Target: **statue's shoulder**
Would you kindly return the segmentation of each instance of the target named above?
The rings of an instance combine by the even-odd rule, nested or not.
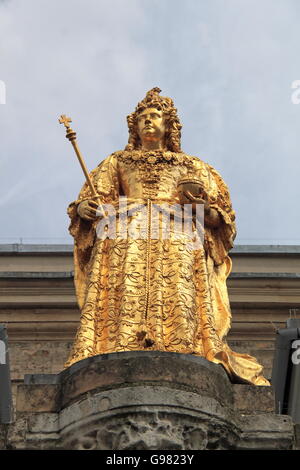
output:
[[[203,160],[196,156],[188,156],[193,159],[194,166],[203,170],[205,170],[213,177],[220,182],[222,181],[224,183],[223,179],[221,175],[214,167]]]
[[[220,173],[211,165],[207,163],[206,164],[206,165],[208,169],[211,173],[211,174],[215,175],[219,177],[221,177]]]
[[[203,160],[196,156],[188,155],[185,156],[190,159],[192,161],[193,165],[196,170],[201,170],[202,176],[207,175],[210,180],[214,180],[218,187],[222,189],[223,191],[227,193],[228,192],[228,188],[226,184],[221,175],[214,167]]]
[[[218,185],[224,187],[227,191],[227,186],[221,175],[215,168],[208,164],[207,165],[208,170],[212,176],[217,181]]]
[[[223,195],[223,196],[226,200],[230,200],[229,188],[221,175],[215,168],[210,165],[207,164],[207,166],[210,176],[215,182],[218,188],[219,193]]]
[[[209,165],[203,160],[197,156],[188,154],[185,153],[185,161],[189,162],[191,164],[197,169],[202,170],[200,171],[208,170]]]
[[[121,151],[116,151],[111,154],[102,160],[94,170],[92,170],[91,174],[94,175],[98,174],[99,172],[106,171],[109,167],[113,167],[117,165],[117,163],[119,155],[123,153],[123,151],[119,150]]]
[[[117,161],[117,159],[125,152],[121,150],[119,150],[114,152],[105,158],[98,166],[99,167],[100,167],[108,163],[112,163]]]

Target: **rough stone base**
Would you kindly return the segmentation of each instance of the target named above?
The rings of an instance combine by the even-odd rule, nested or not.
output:
[[[18,389],[15,423],[0,426],[0,449],[67,449],[136,450],[140,449],[161,450],[242,449],[291,449],[296,447],[294,428],[290,416],[274,415],[274,399],[271,387],[258,387],[241,384],[231,384],[222,366],[211,363],[202,358],[189,355],[151,351],[147,352],[129,352],[101,355],[78,362],[59,374],[27,375]]]

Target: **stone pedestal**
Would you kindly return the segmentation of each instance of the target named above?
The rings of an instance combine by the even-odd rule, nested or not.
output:
[[[294,445],[294,428],[290,417],[274,414],[274,396],[271,388],[240,384],[232,384],[222,366],[211,363],[200,357],[175,353],[138,351],[101,355],[81,361],[57,375],[26,375],[24,383],[18,387],[16,418],[12,425],[0,425],[0,448],[33,449],[73,449],[136,450],[140,449],[161,450],[240,449],[291,449]]]

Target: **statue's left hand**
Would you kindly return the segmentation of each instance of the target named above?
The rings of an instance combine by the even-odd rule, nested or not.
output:
[[[193,203],[193,207],[195,203],[196,204],[203,204],[204,206],[204,213],[207,214],[211,211],[209,204],[203,197],[202,195],[196,196],[189,191],[187,190],[186,189],[183,193],[186,198]]]
[[[203,204],[204,206],[204,212],[205,222],[208,226],[212,227],[216,227],[220,225],[221,220],[219,214],[216,209],[210,207],[209,203],[204,199],[202,195],[197,196],[193,195],[190,191],[184,191],[184,196],[190,200],[192,202],[193,208],[194,210],[196,204]]]

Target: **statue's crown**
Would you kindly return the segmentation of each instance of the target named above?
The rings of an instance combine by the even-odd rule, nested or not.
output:
[[[168,97],[166,97],[160,96],[161,89],[158,87],[154,87],[146,93],[146,97],[140,102],[138,104],[135,111],[138,113],[149,107],[153,107],[163,111],[168,111],[171,109],[169,108],[174,108],[174,104],[172,99]]]

